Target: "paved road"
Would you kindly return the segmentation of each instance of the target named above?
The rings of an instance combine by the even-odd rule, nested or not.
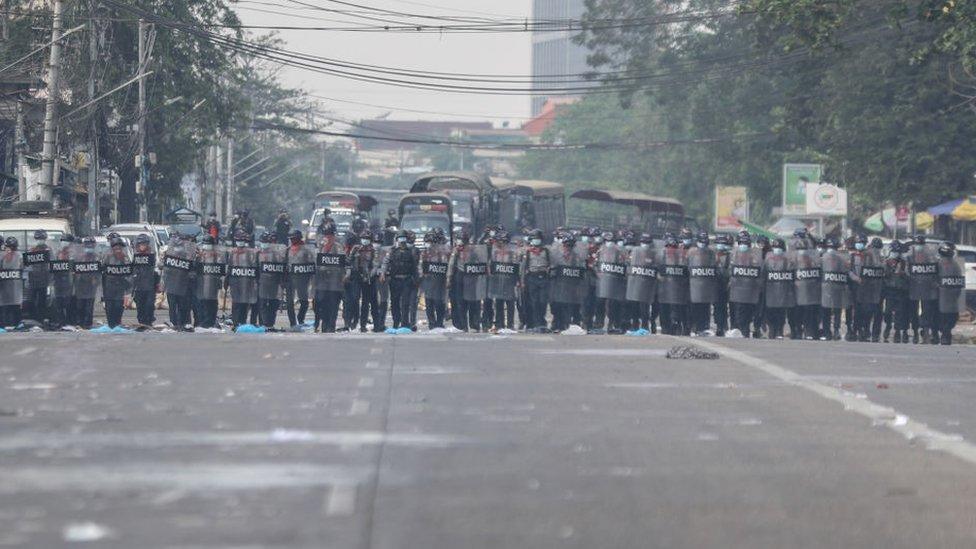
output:
[[[680,340],[666,337],[265,335],[167,334],[100,335],[80,334],[4,334],[0,345],[0,546],[57,547],[85,539],[97,547],[561,548],[710,547],[733,548],[976,547],[976,373],[976,348],[781,341],[695,340],[721,353],[719,360],[667,360],[663,354]]]

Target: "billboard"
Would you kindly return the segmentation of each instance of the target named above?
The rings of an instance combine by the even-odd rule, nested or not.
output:
[[[826,183],[818,184],[806,184],[806,191],[807,195],[806,204],[806,215],[812,215],[835,216],[846,216],[848,207],[846,191],[834,185]]]
[[[715,197],[715,206],[714,227],[716,232],[729,232],[741,230],[742,226],[738,220],[749,221],[749,205],[747,188],[742,186],[716,186]]]
[[[807,187],[811,184],[817,184],[821,182],[822,172],[822,165],[816,164],[785,164],[783,171],[783,215],[801,216],[810,213],[807,209]]]

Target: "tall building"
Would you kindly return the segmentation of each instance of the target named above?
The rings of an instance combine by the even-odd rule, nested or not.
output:
[[[576,31],[560,31],[558,32],[534,32],[532,39],[532,73],[534,81],[534,87],[540,89],[566,87],[566,85],[555,82],[536,82],[550,75],[581,74],[587,72],[586,57],[588,51],[570,40]],[[533,20],[579,20],[585,11],[584,0],[533,0]],[[546,101],[551,96],[540,95],[532,97],[531,109],[533,117],[539,115]],[[566,95],[557,93],[553,95]]]

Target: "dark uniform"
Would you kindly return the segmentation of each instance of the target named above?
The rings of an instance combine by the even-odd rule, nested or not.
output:
[[[546,328],[546,311],[549,293],[549,274],[552,263],[549,249],[543,246],[541,231],[535,230],[530,235],[529,245],[522,257],[520,268],[521,285],[525,288],[529,317],[526,328],[532,330],[541,330]]]
[[[390,282],[391,303],[393,328],[409,327],[413,329],[416,328],[409,325],[411,292],[410,287],[417,284],[418,268],[418,260],[413,248],[408,245],[408,236],[402,231],[397,237],[397,243],[387,256],[384,271],[384,277]]]

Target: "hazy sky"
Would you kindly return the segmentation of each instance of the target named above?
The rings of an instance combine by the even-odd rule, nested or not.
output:
[[[531,33],[493,33],[415,34],[399,32],[379,33],[291,30],[282,30],[279,36],[286,41],[285,49],[361,63],[445,72],[492,73],[528,75],[531,69]],[[287,67],[284,78],[286,84],[301,87],[315,95],[342,100],[390,106],[392,108],[377,108],[341,102],[324,101],[332,111],[348,118],[370,118],[390,111],[393,119],[432,119],[483,120],[487,118],[456,115],[489,115],[493,117],[510,117],[516,127],[528,116],[531,104],[528,96],[500,96],[461,94],[399,88],[385,85],[355,81]],[[531,15],[532,0],[352,0],[356,4],[367,5],[389,10],[436,15],[487,17],[496,16],[524,18]],[[244,1],[235,5],[244,23],[250,25],[337,26],[334,22],[318,20],[314,18],[337,20],[337,15],[304,7],[286,0]],[[302,0],[307,4],[340,9],[354,9],[323,0]],[[396,109],[409,109],[453,114],[434,114],[410,112]],[[489,119],[498,124],[502,119]]]

